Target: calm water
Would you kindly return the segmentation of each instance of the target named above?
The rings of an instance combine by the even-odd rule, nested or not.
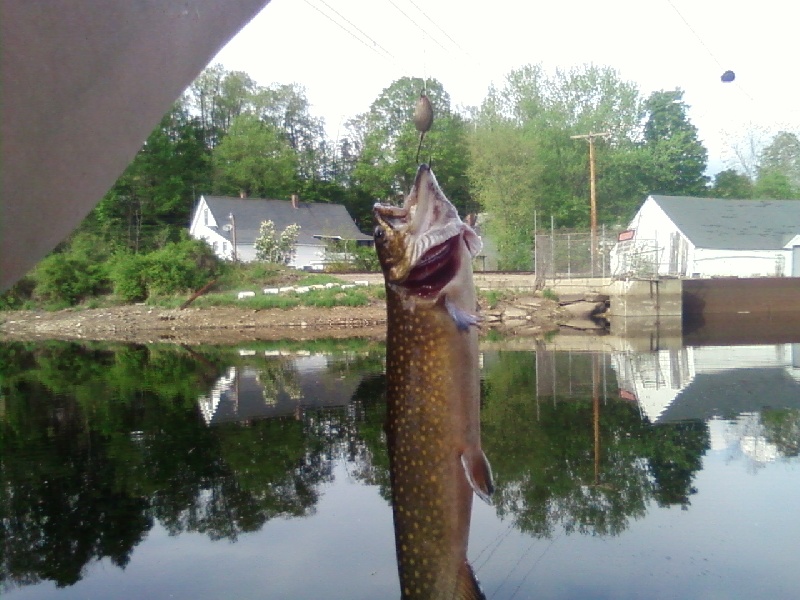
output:
[[[2,513],[0,582],[3,598],[278,598],[374,599],[399,597],[388,483],[388,460],[383,433],[383,346],[355,340],[349,342],[194,348],[60,343],[0,344],[0,509]],[[492,506],[474,502],[469,556],[488,598],[796,598],[800,592],[798,499],[800,494],[800,345],[705,346],[642,351],[620,339],[584,350],[574,338],[556,339],[531,351],[504,351],[488,345],[483,353],[483,446],[494,470],[497,488]]]

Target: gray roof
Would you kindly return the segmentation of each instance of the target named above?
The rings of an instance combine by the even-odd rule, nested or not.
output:
[[[653,199],[696,247],[716,249],[747,250],[768,250],[781,249],[796,235],[800,234],[800,200],[738,200],[652,195]]]
[[[232,233],[222,230],[222,225],[227,224],[229,214],[233,214],[236,226],[237,244],[253,244],[258,235],[262,221],[270,220],[274,223],[276,232],[282,232],[288,225],[295,224],[300,226],[297,243],[323,246],[324,242],[313,236],[339,237],[343,239],[369,241],[373,238],[360,232],[344,206],[338,204],[298,202],[298,208],[293,208],[291,201],[270,199],[203,196],[215,220],[220,226],[220,234],[230,239]]]
[[[800,409],[800,382],[790,376],[783,367],[764,367],[760,368],[745,368],[698,374],[690,384],[682,390],[658,418],[658,423],[701,419],[706,420],[713,417],[733,418],[742,413],[756,412],[768,409]]]

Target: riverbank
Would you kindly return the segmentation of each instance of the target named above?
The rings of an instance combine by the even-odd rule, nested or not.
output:
[[[381,339],[385,336],[386,316],[385,303],[377,300],[368,305],[357,307],[301,307],[263,310],[231,307],[168,309],[144,305],[131,305],[92,309],[69,309],[51,312],[41,311],[9,311],[0,313],[0,339],[11,340],[79,339],[152,343],[160,341],[189,344],[224,344],[252,340],[303,339],[357,337]],[[533,295],[523,295],[505,299],[483,309],[482,332],[496,331],[510,335],[541,336],[556,330],[570,317],[555,300]]]

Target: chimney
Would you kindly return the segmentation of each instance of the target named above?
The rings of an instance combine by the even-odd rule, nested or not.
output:
[[[293,194],[292,193],[291,198],[292,205],[294,209],[298,209],[298,207],[299,199],[298,194]]]
[[[239,197],[243,199],[246,198],[247,198],[247,194],[246,190],[242,189],[239,193]]]

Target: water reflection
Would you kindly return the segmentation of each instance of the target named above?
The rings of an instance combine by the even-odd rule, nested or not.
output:
[[[163,532],[180,541],[185,556],[173,557],[168,573],[193,597],[214,597],[209,583],[221,581],[236,597],[399,597],[389,501],[389,462],[383,428],[385,414],[382,346],[352,341],[345,346],[254,346],[243,349],[53,343],[0,345],[0,506],[1,514],[0,575],[5,597],[28,590],[37,598],[90,596],[91,585],[125,585],[104,588],[104,598],[165,594],[149,587],[165,569],[142,570]],[[673,348],[639,352],[623,345],[604,351],[580,351],[543,343],[534,353],[484,349],[481,416],[483,445],[495,473],[494,503],[473,516],[472,562],[489,598],[593,597],[571,586],[577,579],[612,590],[606,597],[640,597],[639,583],[620,589],[629,570],[653,573],[652,595],[696,597],[709,581],[689,576],[693,565],[679,558],[688,539],[715,578],[714,589],[721,597],[790,597],[800,583],[796,570],[784,564],[798,534],[791,500],[799,490],[795,467],[800,449],[800,389],[797,345]],[[248,563],[231,545],[204,547],[216,540],[236,541],[239,548],[257,547]],[[220,568],[207,573],[194,562],[207,553]],[[640,550],[670,548],[670,562],[682,574],[671,580],[663,550]],[[571,567],[576,561],[597,566],[578,576]],[[281,574],[257,575],[280,560]],[[309,554],[315,554],[319,567],[309,572]],[[675,521],[671,507],[690,518]],[[747,582],[734,575],[748,570]],[[347,510],[354,515],[337,524]]]

